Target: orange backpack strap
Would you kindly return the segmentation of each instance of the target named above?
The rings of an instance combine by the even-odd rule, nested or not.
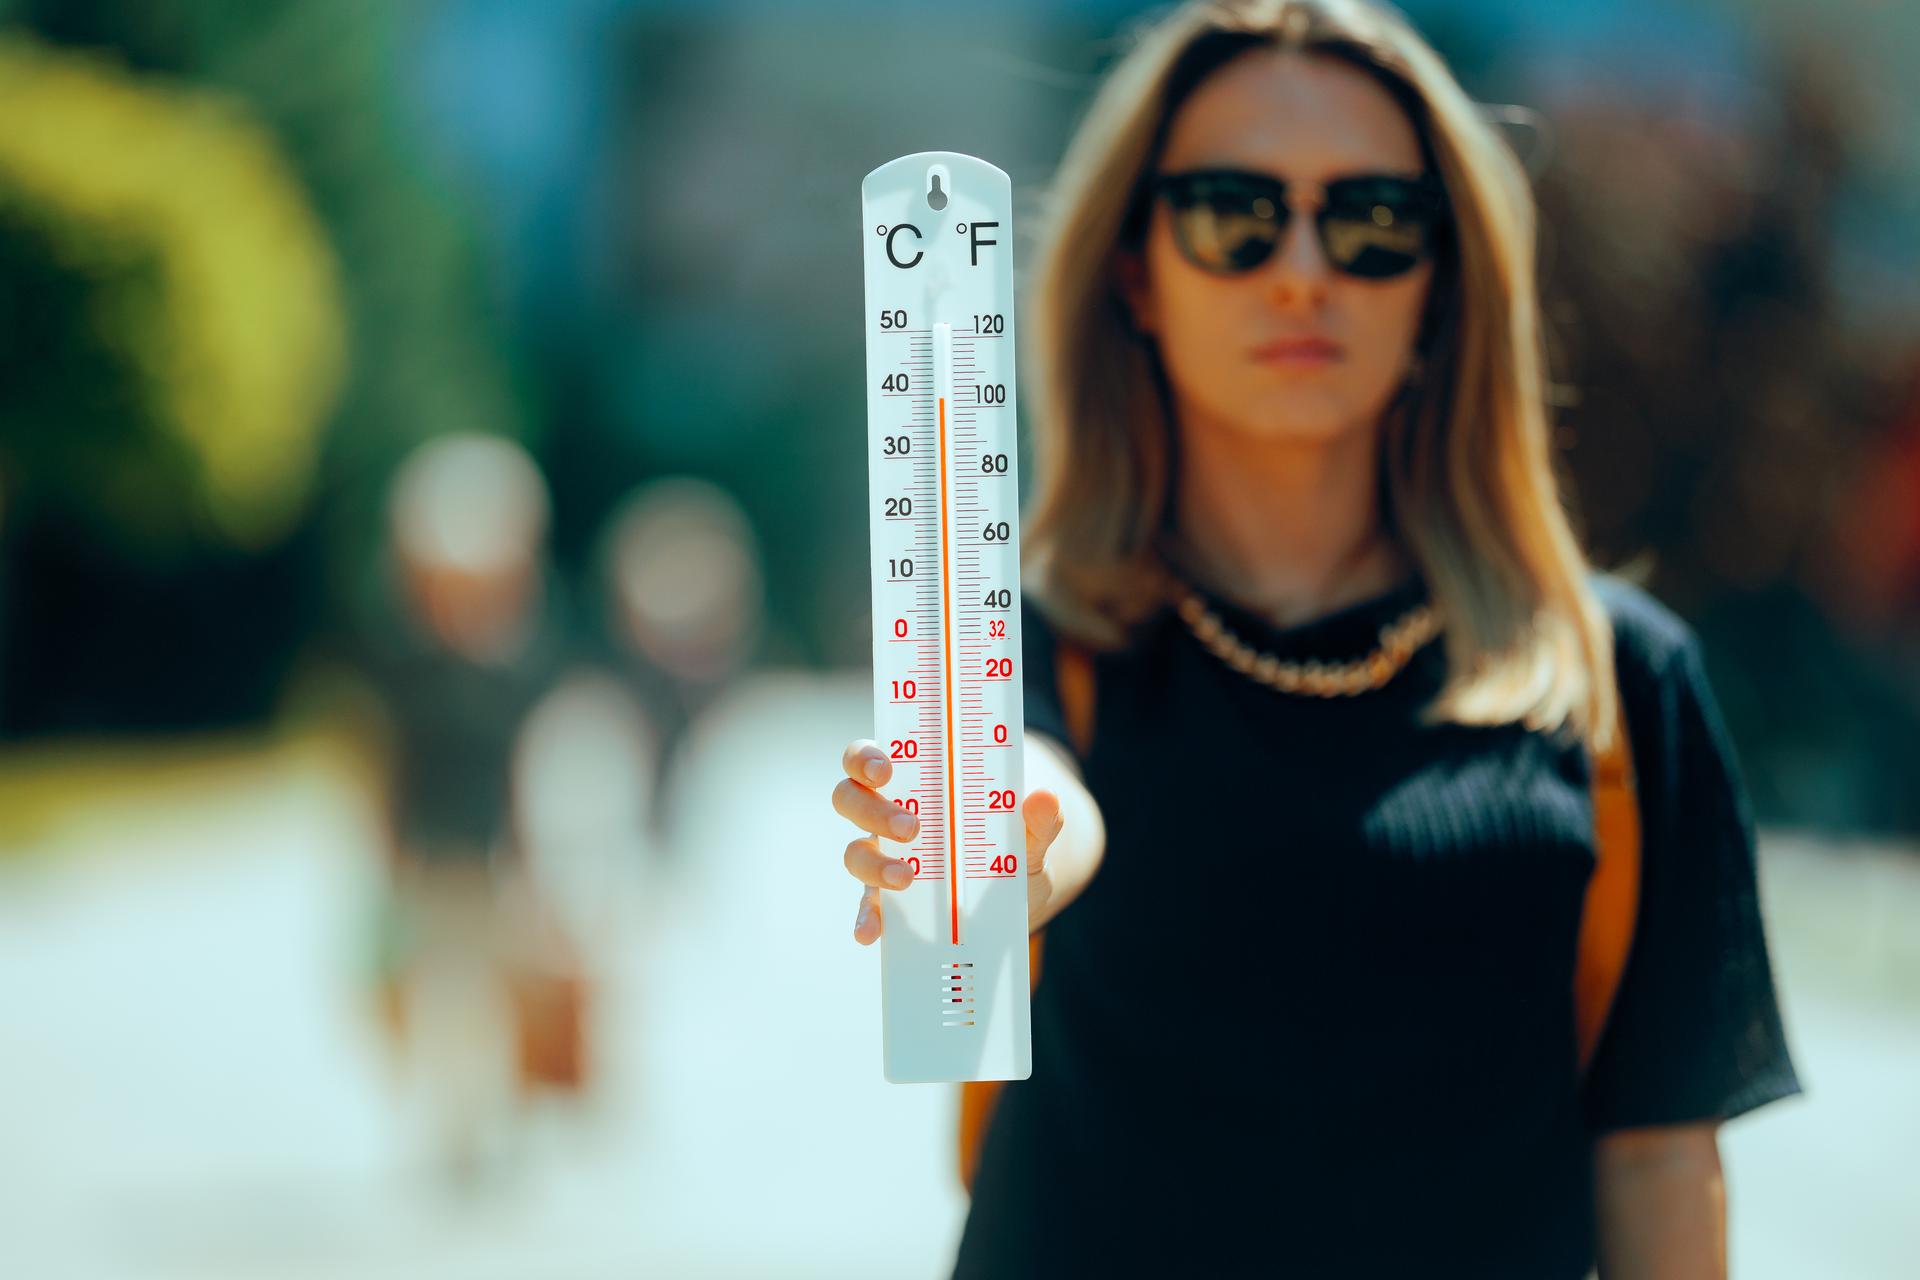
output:
[[[1586,891],[1578,945],[1574,995],[1579,1068],[1583,1076],[1592,1061],[1626,967],[1637,920],[1641,878],[1641,831],[1635,780],[1623,700],[1616,685],[1616,714],[1612,744],[1593,759],[1591,787],[1595,829],[1596,863]]]
[[[1073,746],[1084,758],[1090,749],[1094,720],[1094,671],[1092,655],[1088,650],[1072,642],[1062,641],[1056,648],[1056,684],[1063,713]]]
[[[1084,758],[1090,745],[1093,723],[1094,693],[1092,656],[1086,649],[1064,640],[1056,646],[1056,685],[1068,731],[1075,747]],[[970,1192],[988,1120],[1003,1081],[993,1080],[962,1082],[959,1115],[959,1172],[963,1186]],[[1029,939],[1030,992],[1038,982],[1044,929],[1034,932]]]

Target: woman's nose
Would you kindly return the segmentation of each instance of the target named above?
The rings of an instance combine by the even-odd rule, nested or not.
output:
[[[1315,211],[1310,207],[1294,206],[1267,266],[1269,291],[1277,302],[1304,296],[1317,297],[1325,292],[1331,280],[1332,272],[1319,242],[1314,223]]]

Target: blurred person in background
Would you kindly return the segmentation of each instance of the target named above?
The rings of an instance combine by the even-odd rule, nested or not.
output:
[[[586,1069],[586,992],[574,940],[530,871],[525,804],[516,803],[516,767],[530,715],[564,669],[570,643],[559,582],[547,565],[548,494],[536,465],[518,445],[497,437],[452,434],[429,441],[405,458],[390,488],[387,554],[377,596],[362,620],[361,663],[384,712],[389,772],[386,806],[393,881],[382,937],[381,967],[386,1010],[412,1073],[429,1098],[433,1142],[445,1171],[465,1182],[485,1174],[502,1149],[519,1092],[545,1086],[579,1088]]]
[[[1893,664],[1907,677],[1913,701],[1920,702],[1920,619],[1920,349],[1911,354],[1892,410],[1855,463],[1845,490],[1850,500],[1832,524],[1830,552],[1819,563],[1820,574],[1811,582],[1832,613],[1858,637],[1878,636],[1893,649]],[[1911,757],[1897,765],[1911,770]]]
[[[1636,584],[1592,565],[1568,521],[1550,456],[1530,185],[1518,161],[1432,49],[1394,11],[1352,1],[1214,0],[1160,14],[1105,81],[1063,163],[1025,325],[1037,459],[1024,609],[1029,925],[1047,940],[1033,1003],[1034,1073],[1002,1088],[977,1159],[955,1276],[1175,1273],[1549,1278],[1725,1275],[1727,1222],[1718,1125],[1801,1089],[1782,1030],[1759,903],[1750,807],[1692,627]],[[1598,858],[1593,779],[1624,752],[1637,785],[1639,877],[1630,955],[1601,1023],[1584,1021],[1575,994],[1585,903]],[[867,832],[842,854],[862,891],[854,938],[871,944],[884,929],[884,893],[911,880],[878,839],[911,840],[919,822],[888,799],[885,751],[862,739],[846,746],[833,808]],[[1053,662],[1063,640],[1093,651],[1092,745],[1073,742]]]
[[[737,500],[713,483],[691,477],[668,477],[637,487],[607,519],[598,558],[612,657],[654,729],[657,745],[653,778],[655,832],[665,832],[671,821],[671,778],[678,752],[701,715],[717,701],[747,665],[759,643],[764,623],[764,588],[759,551],[751,527]]]
[[[1684,78],[1658,101],[1623,79],[1539,86],[1562,104],[1553,114],[1557,161],[1540,175],[1540,227],[1556,361],[1571,373],[1556,430],[1578,493],[1585,540],[1597,552],[1645,551],[1662,596],[1694,625],[1711,657],[1722,708],[1742,751],[1747,787],[1762,820],[1843,831],[1916,829],[1920,803],[1906,764],[1920,748],[1920,703],[1899,652],[1884,640],[1891,619],[1857,610],[1901,552],[1900,526],[1874,511],[1888,499],[1876,438],[1897,385],[1898,344],[1846,300],[1840,263],[1863,220],[1849,210],[1871,81],[1836,74],[1827,36],[1809,32],[1759,60],[1766,74],[1743,96],[1711,104],[1713,75]]]

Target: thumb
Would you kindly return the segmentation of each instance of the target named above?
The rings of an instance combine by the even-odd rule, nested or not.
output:
[[[1021,806],[1026,829],[1027,871],[1030,876],[1043,871],[1047,852],[1063,827],[1064,819],[1058,796],[1049,790],[1041,789],[1030,793]]]

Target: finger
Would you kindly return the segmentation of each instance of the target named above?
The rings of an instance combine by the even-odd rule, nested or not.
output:
[[[1028,874],[1038,874],[1043,867],[1047,851],[1064,826],[1064,817],[1057,794],[1045,789],[1037,789],[1028,795],[1021,806],[1026,829]]]
[[[912,883],[912,870],[906,861],[883,854],[876,841],[870,838],[853,840],[846,847],[843,860],[847,870],[865,885],[896,890],[904,889]]]
[[[854,932],[854,939],[862,945],[868,945],[879,937],[883,928],[879,891],[871,886],[863,891],[857,911]]]
[[[843,768],[848,777],[871,786],[882,786],[890,779],[891,765],[884,752],[876,742],[870,739],[858,739],[848,744],[843,753]]]
[[[871,834],[902,841],[910,840],[918,830],[919,818],[851,777],[836,783],[833,793],[834,810]]]

